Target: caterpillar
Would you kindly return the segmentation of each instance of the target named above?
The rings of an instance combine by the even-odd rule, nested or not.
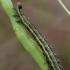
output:
[[[44,39],[40,33],[36,28],[24,15],[21,10],[22,8],[22,6],[20,2],[19,1],[17,7],[14,7],[15,14],[13,16],[17,18],[17,22],[23,25],[29,32],[35,40],[36,42],[39,46],[43,54],[46,59],[47,65],[48,63],[49,69],[47,70],[61,70],[61,68],[56,58],[55,57],[54,53],[53,53],[51,48],[48,44],[46,40]]]

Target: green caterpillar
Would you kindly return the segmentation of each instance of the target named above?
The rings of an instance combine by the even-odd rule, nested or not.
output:
[[[33,24],[32,25],[29,21],[24,15],[21,10],[22,9],[22,5],[18,2],[18,6],[16,7],[14,7],[14,11],[15,11],[14,17],[16,17],[18,19],[17,22],[23,24],[21,25],[25,25],[24,26],[30,33],[35,40],[37,44],[38,44],[42,52],[46,59],[47,65],[48,63],[49,69],[47,70],[61,70],[60,65],[59,65],[57,60],[54,55],[54,54],[51,49],[49,45],[47,44],[46,40],[42,37],[40,33]]]

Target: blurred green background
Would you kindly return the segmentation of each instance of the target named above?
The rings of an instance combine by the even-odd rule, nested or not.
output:
[[[60,5],[57,0],[12,0],[14,5],[16,6],[18,1],[20,1],[21,2],[23,7],[23,11],[25,15],[36,27],[46,39],[49,44],[52,48],[53,52],[54,52],[58,55],[55,56],[57,57],[59,61],[62,66],[63,69],[61,70],[69,70],[70,68],[70,17],[68,15],[63,9]],[[12,28],[11,22],[10,21],[8,17],[1,6],[0,7],[0,70],[41,70],[37,64],[28,52],[26,51],[18,40]],[[70,10],[70,1],[68,0],[62,0],[65,5],[66,5],[69,10]]]

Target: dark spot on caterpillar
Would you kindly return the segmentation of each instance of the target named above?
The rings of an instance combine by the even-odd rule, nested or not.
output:
[[[20,2],[18,2],[18,8],[21,9],[22,9],[22,6]]]

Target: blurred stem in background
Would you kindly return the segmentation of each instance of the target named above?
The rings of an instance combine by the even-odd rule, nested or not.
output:
[[[70,16],[70,12],[66,7],[61,0],[58,0],[58,1],[60,4],[62,6],[69,16]]]
[[[12,0],[0,0],[0,2],[3,8],[9,17],[11,21],[13,29],[15,32],[17,36],[17,37],[24,47],[32,56],[38,64],[42,70],[48,70],[48,66],[46,62],[46,64],[44,64],[45,62],[45,58],[42,53],[40,49],[39,49],[37,45],[29,36],[26,31],[21,25],[16,22],[18,20],[14,17],[12,16],[15,14],[13,9],[13,5],[11,1]],[[27,57],[27,59],[28,59],[28,58]]]

